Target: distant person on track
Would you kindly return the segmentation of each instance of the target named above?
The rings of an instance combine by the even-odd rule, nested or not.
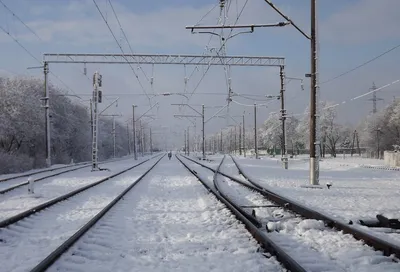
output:
[[[171,161],[172,154],[171,150],[168,154],[169,161],[170,159]]]

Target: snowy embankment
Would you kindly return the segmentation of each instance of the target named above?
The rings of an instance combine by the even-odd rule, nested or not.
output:
[[[119,176],[98,185],[71,198],[46,209],[6,228],[0,229],[0,260],[3,271],[26,271],[32,268],[49,254],[53,250],[61,244],[86,223],[119,194],[140,176],[144,172],[154,164],[156,160],[151,160]]]
[[[276,192],[328,214],[347,220],[351,220],[355,222],[359,219],[370,219],[375,218],[377,214],[382,214],[390,218],[400,218],[400,201],[399,197],[400,191],[400,172],[375,169],[371,169],[360,167],[365,163],[365,159],[353,159],[353,162],[347,162],[347,159],[330,159],[322,161],[320,165],[320,184],[325,187],[322,189],[313,189],[300,187],[308,184],[309,175],[308,162],[291,163],[288,170],[283,169],[280,162],[268,158],[261,160],[238,158],[238,162],[249,177]],[[393,242],[400,244],[400,233],[384,234],[382,237]],[[329,189],[325,186],[328,182],[333,186]],[[379,235],[378,229],[375,235]],[[372,159],[370,162],[374,163]]]
[[[379,252],[357,240],[352,236],[326,227],[322,221],[303,219],[276,207],[261,207],[255,209],[258,219],[268,224],[268,229],[280,231],[268,233],[268,237],[284,248],[289,253],[304,267],[311,271],[400,271],[400,264],[393,262],[393,258],[389,257],[385,257]],[[260,195],[224,177],[220,176],[218,178],[220,189],[239,205],[271,205],[272,203]],[[238,170],[229,156],[227,156],[220,170],[225,173],[232,176],[239,176],[239,179],[244,180],[238,174]]]
[[[139,163],[148,158],[140,158],[137,162],[132,159],[101,164],[101,167],[109,169],[111,171],[97,171],[91,172],[91,167],[84,168],[39,181],[35,183],[34,188],[35,194],[29,194],[26,186],[18,188],[0,196],[0,220],[4,219],[36,206],[49,200],[77,189],[84,186],[95,182],[112,174]],[[22,182],[19,178],[18,180],[14,180],[12,181],[20,183]],[[9,187],[11,184],[8,181]],[[44,173],[39,175],[46,175]]]
[[[273,258],[266,259],[262,254],[257,252],[258,246],[244,227],[213,195],[208,193],[200,182],[193,176],[174,158],[170,161],[164,158],[156,168],[136,186],[64,255],[53,266],[49,271],[198,271],[283,271],[279,263]]]

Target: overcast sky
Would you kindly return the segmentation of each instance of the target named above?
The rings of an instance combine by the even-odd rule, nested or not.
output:
[[[320,50],[320,82],[325,81],[352,68],[400,43],[400,33],[398,29],[400,22],[400,1],[396,0],[323,0],[318,3]],[[6,9],[0,3],[0,25],[41,61],[43,53],[120,53],[119,48],[92,0],[71,1],[67,0],[1,0],[12,10],[40,37],[35,36]],[[184,26],[200,23],[205,25],[216,24],[219,16],[219,6],[204,17],[216,4],[218,0],[157,0],[147,1],[111,0],[134,52],[138,53],[203,54],[210,39],[209,34],[191,34]],[[310,55],[309,42],[290,25],[283,28],[258,28],[254,33],[238,35],[227,42],[227,55],[242,55],[285,56],[287,65],[286,70],[287,76],[302,77],[310,70]],[[367,92],[374,82],[378,87],[399,79],[400,48],[355,71],[321,86],[321,99],[338,103]],[[87,69],[89,78],[97,70],[103,74],[103,95],[108,96],[103,107],[116,96],[121,97],[117,108],[113,107],[108,113],[123,113],[122,121],[130,117],[132,104],[138,104],[137,113],[142,113],[148,109],[149,104],[129,65],[97,66],[88,64]],[[232,90],[239,94],[279,95],[279,72],[276,68],[260,67],[232,67]],[[0,30],[0,74],[42,76],[41,70],[26,70],[30,66],[35,66],[39,64],[11,38]],[[141,66],[147,77],[154,77],[153,89],[141,70],[134,65],[146,91],[150,93],[184,92],[184,66]],[[213,106],[225,105],[227,89],[223,67],[211,67],[189,104]],[[181,131],[191,123],[173,117],[180,109],[169,104],[182,102],[186,100],[179,96],[154,98],[159,104],[158,110],[153,112],[158,118],[153,123],[154,129],[161,131],[163,126],[169,127],[174,131]],[[76,93],[82,95],[83,99],[88,99],[91,92],[91,82],[83,74],[83,65],[53,65],[49,68],[57,75]],[[249,0],[238,23],[243,24],[271,23],[283,20],[263,0]],[[275,0],[274,3],[309,34],[310,0]],[[372,110],[372,102],[368,101],[370,96],[338,107],[340,122],[356,124]],[[292,113],[303,113],[309,102],[309,83],[306,79],[303,92],[298,81],[292,81],[287,86],[287,110]],[[130,52],[107,0],[97,0],[98,5],[125,52]],[[380,109],[399,94],[398,89],[400,85],[396,84],[377,94],[385,100],[378,103]],[[232,24],[246,0],[232,0],[227,21]],[[268,114],[280,109],[277,101],[259,109],[259,123],[267,118]],[[235,116],[243,114],[244,109],[248,112],[246,119],[250,125],[252,108],[231,103],[230,113]],[[212,133],[227,125],[223,119],[213,119],[207,124],[206,133]],[[202,67],[189,80],[186,92],[192,92],[202,76]],[[218,37],[214,36],[208,46],[220,48]],[[235,101],[242,104],[254,104],[252,100],[236,97]],[[218,109],[208,108],[205,114],[209,117]],[[56,85],[64,86],[51,75],[51,82]],[[186,66],[187,75],[191,74],[194,67]],[[211,92],[221,95],[204,95]]]

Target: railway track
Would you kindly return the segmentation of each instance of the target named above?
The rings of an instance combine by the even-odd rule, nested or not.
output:
[[[7,178],[1,179],[0,182],[0,195],[5,194],[18,188],[28,185],[28,180],[23,178],[32,177],[34,183],[45,180],[49,178],[59,176],[63,174],[68,173],[92,166],[91,165],[91,162],[83,162],[85,163],[80,163],[72,165],[65,166],[54,168],[42,170],[36,172],[24,174]],[[132,158],[119,158],[117,159],[113,159],[99,163],[102,164],[121,161],[130,159]],[[51,174],[46,175],[42,175],[42,174],[51,172]]]
[[[3,260],[10,260],[10,264],[18,263],[18,269],[36,271],[43,271],[48,267],[81,236],[92,226],[131,189],[152,170],[165,155],[153,162],[149,159],[118,172],[95,183],[50,201],[0,222],[0,254]],[[7,267],[7,262],[1,267],[7,271],[11,271],[17,267]],[[135,177],[132,181],[132,171],[135,171]],[[124,178],[124,173],[129,174]],[[17,262],[11,260],[17,258]]]
[[[238,219],[242,221],[260,244],[268,251],[277,256],[284,266],[292,271],[321,271],[320,269],[331,271],[347,271],[346,266],[343,266],[333,261],[327,260],[324,267],[317,268],[315,264],[304,262],[308,254],[299,258],[299,253],[291,249],[296,244],[289,240],[285,241],[275,228],[280,225],[292,226],[298,226],[308,228],[308,224],[316,225],[322,231],[314,231],[314,236],[318,236],[322,232],[333,240],[340,239],[344,241],[349,238],[336,231],[339,230],[352,235],[357,239],[362,240],[375,249],[380,251],[387,256],[394,255],[399,256],[398,246],[390,243],[368,233],[353,225],[339,221],[281,196],[273,192],[267,190],[257,183],[247,178],[240,167],[232,157],[232,159],[238,171],[244,178],[237,178],[227,174],[220,170],[223,160],[216,170],[188,157],[184,157],[189,161],[203,168],[206,168],[213,172],[213,184],[206,184],[205,177],[201,177],[194,169],[186,164],[187,169],[197,176],[203,183],[212,192],[234,212]],[[391,263],[397,259],[387,257],[381,264],[384,269],[399,264]],[[354,244],[350,246],[355,250],[368,250],[373,251],[373,249],[356,243],[354,238]],[[257,205],[249,205],[248,201],[242,201],[248,199],[250,194],[259,196],[253,201]],[[312,246],[314,251],[323,251],[324,245],[316,243]],[[274,209],[282,218],[275,218],[271,217],[271,211],[273,215]],[[323,260],[323,256],[313,256],[314,260]],[[307,249],[305,246],[301,253],[306,253]],[[298,257],[292,258],[291,256],[293,252]],[[290,232],[295,235],[295,231],[282,230],[288,232]],[[244,193],[238,195],[239,191],[248,191]],[[264,197],[264,204],[259,198]],[[304,240],[302,236],[296,240]],[[226,183],[232,183],[228,187]],[[221,182],[221,177],[225,178]],[[335,247],[331,245],[326,247]]]
[[[175,160],[165,160],[118,203],[49,268],[48,271],[207,271],[215,270],[222,271],[283,271],[282,266],[273,258],[267,259],[257,252],[257,245],[250,235],[238,221],[232,217],[231,212],[227,209],[212,196],[206,193],[201,184],[179,163]]]

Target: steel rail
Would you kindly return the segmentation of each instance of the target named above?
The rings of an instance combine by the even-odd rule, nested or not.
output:
[[[41,211],[53,205],[72,197],[79,193],[89,189],[102,183],[108,180],[124,173],[138,166],[139,166],[160,155],[155,155],[157,156],[152,157],[119,172],[113,174],[96,182],[87,185],[79,188],[66,194],[60,196],[38,205],[20,213],[10,217],[1,221],[0,222],[0,228],[4,228],[21,220],[31,215]]]
[[[39,178],[33,180],[33,182],[37,182],[42,180],[60,175],[70,172],[82,169],[87,167],[91,165],[85,165],[75,168],[66,170],[56,173],[46,176]],[[23,186],[28,185],[29,182],[27,181],[9,187],[4,189],[0,190],[0,194],[4,194],[13,190],[19,188]]]
[[[86,162],[78,164],[74,165],[74,166],[85,165],[75,168],[66,170],[53,174],[39,178],[33,180],[33,182],[35,182],[39,181],[66,173],[82,169],[91,165],[91,162]],[[60,169],[68,168],[73,166],[65,166],[59,168],[53,169],[49,169],[34,173],[21,175],[17,177],[9,178],[4,180],[0,180],[0,182],[7,181],[18,178],[25,177],[33,175],[40,173],[48,172]],[[27,181],[9,187],[4,189],[0,190],[0,194],[4,194],[8,192],[23,186],[28,185],[29,181]],[[115,159],[106,161],[99,163],[100,164],[108,163],[125,160],[131,158],[117,158],[119,159]]]
[[[385,256],[389,256],[394,255],[398,258],[400,258],[400,246],[386,241],[352,225],[352,221],[346,223],[342,220],[330,216],[314,210],[311,208],[296,202],[295,201],[275,193],[265,188],[256,182],[255,182],[246,175],[241,167],[231,155],[233,161],[238,169],[240,174],[247,180],[257,188],[259,192],[273,202],[306,218],[323,221],[327,226],[351,235],[358,240],[362,241],[376,250],[383,252]]]
[[[7,181],[24,177],[28,177],[34,175],[47,172],[55,171],[71,167],[83,165],[90,165],[91,163],[90,161],[86,161],[84,162],[76,163],[72,165],[68,165],[59,167],[52,168],[48,168],[36,171],[30,173],[26,173],[21,175],[12,176],[7,178],[0,179],[0,182],[4,182]],[[102,163],[106,163],[128,159],[130,158],[117,158],[115,159],[113,159],[100,162]]]
[[[265,250],[269,252],[277,258],[281,263],[284,267],[292,272],[305,272],[308,271],[304,268],[289,255],[280,247],[267,236],[261,229],[256,226],[242,213],[238,207],[231,203],[226,199],[215,189],[211,187],[201,178],[197,172],[193,170],[186,164],[177,156],[176,157],[183,166],[199,180],[208,191],[213,193],[216,198],[226,206],[236,217],[240,221],[244,224],[246,228],[254,238]],[[216,173],[218,171],[188,158],[185,156],[181,156],[200,165]],[[219,173],[225,176],[227,176],[220,172]]]
[[[105,207],[97,214],[87,223],[76,232],[68,239],[44,259],[36,266],[30,272],[38,272],[44,271],[50,267],[54,262],[74,244],[92,227],[119,201],[137,184],[160,162],[163,157],[164,159],[165,153],[162,157],[157,160],[155,164],[154,164],[143,174],[138,178],[121,193],[111,202]],[[126,172],[131,169],[127,169],[122,172]]]
[[[213,182],[214,186],[218,193],[224,198],[232,205],[238,210],[250,221],[258,228],[260,228],[262,227],[262,223],[255,217],[248,213],[242,208],[238,205],[234,203],[227,194],[225,194],[219,185],[218,182],[217,178],[219,173],[220,173],[220,168],[222,165],[225,159],[225,154],[224,156],[215,172],[214,171]]]
[[[89,162],[81,162],[83,163],[79,163],[72,165],[70,165],[59,167],[48,169],[39,170],[35,172],[24,174],[16,176],[14,176],[6,178],[0,179],[0,182],[5,182],[11,180],[20,178],[24,177],[28,177],[34,175],[47,172],[55,171],[71,167],[78,166],[84,164],[89,164]]]

